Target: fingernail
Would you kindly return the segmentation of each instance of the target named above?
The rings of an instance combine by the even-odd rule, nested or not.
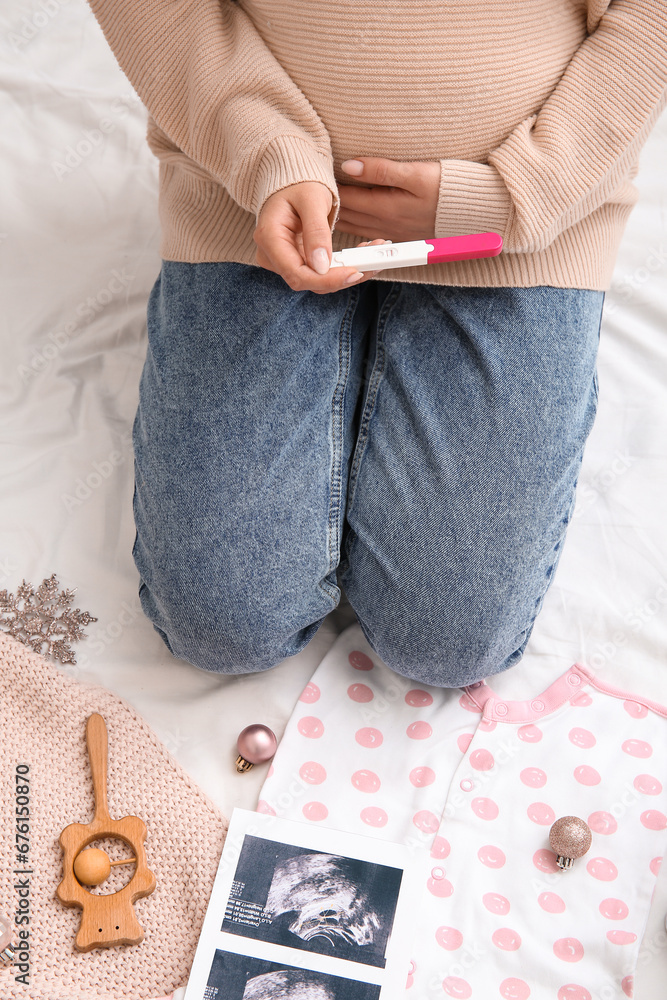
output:
[[[328,254],[325,248],[319,248],[314,250],[312,254],[313,267],[316,272],[320,274],[324,274],[328,272],[330,267]]]
[[[341,165],[342,170],[351,175],[355,176],[359,176],[363,173],[364,166],[363,161],[352,159],[343,162]]]
[[[345,284],[350,284],[359,280],[364,277],[364,273],[356,271],[347,278],[345,280]]]

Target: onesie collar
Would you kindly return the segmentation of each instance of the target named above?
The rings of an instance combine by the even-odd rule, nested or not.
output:
[[[570,669],[553,683],[540,695],[529,701],[508,700],[498,698],[489,685],[483,680],[463,688],[467,696],[480,710],[484,718],[496,722],[521,723],[532,723],[554,712],[568,702],[575,702],[586,685],[590,685],[605,694],[643,707],[667,719],[667,707],[642,696],[625,691],[605,681],[600,680],[592,669],[580,663],[575,663]]]
[[[524,723],[536,722],[555,711],[575,698],[591,680],[588,669],[579,664],[574,664],[569,670],[555,681],[541,694],[531,700],[524,701],[500,699],[484,680],[468,686],[464,689],[468,697],[482,712],[484,718],[495,722]]]

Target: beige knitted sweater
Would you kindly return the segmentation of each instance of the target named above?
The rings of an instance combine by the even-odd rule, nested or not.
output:
[[[355,183],[339,170],[343,160],[363,155],[442,162],[435,231],[424,238],[493,230],[503,235],[505,252],[496,258],[390,271],[378,278],[465,285],[608,288],[623,228],[638,194],[633,184],[639,153],[667,100],[667,0],[300,0],[88,0],[117,60],[149,111],[148,143],[160,161],[161,256],[171,260],[256,262],[253,234],[259,211],[270,194],[300,181],[319,181],[333,191],[332,229],[339,209],[337,183]],[[334,250],[353,245],[363,239],[333,231]]]

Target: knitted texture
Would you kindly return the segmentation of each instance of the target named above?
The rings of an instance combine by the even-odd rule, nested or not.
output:
[[[434,232],[423,233],[424,238],[497,230],[504,238],[504,252],[495,258],[392,270],[376,279],[474,286],[535,286],[608,288],[625,223],[638,195],[633,184],[639,153],[665,105],[667,89],[667,5],[664,0],[449,0],[417,4],[398,0],[283,0],[88,0],[121,67],[148,110],[148,143],[160,162],[161,256],[174,261],[256,263],[253,235],[260,208],[273,193],[304,180],[327,185],[334,199],[329,220],[333,229],[339,210],[338,185],[356,183],[340,170],[343,160],[360,156],[441,162],[441,178]],[[333,232],[333,250],[355,245],[367,236]]]
[[[226,820],[167,751],[130,705],[102,687],[82,685],[12,638],[0,634],[0,755],[2,784],[0,822],[0,909],[11,922],[19,908],[28,913],[30,968],[28,984],[17,982],[18,968],[0,965],[0,995],[3,1000],[137,1000],[167,994],[186,983],[217,868],[227,826]],[[103,716],[108,731],[108,808],[113,820],[136,814],[147,824],[146,850],[148,866],[157,879],[154,893],[136,901],[133,908],[145,935],[141,943],[77,953],[73,945],[81,920],[81,909],[64,907],[54,895],[63,875],[63,852],[58,841],[61,831],[72,822],[87,823],[93,819],[94,797],[85,733],[87,719],[95,711]],[[29,766],[29,864],[17,864],[17,764]],[[118,889],[130,879],[132,868],[118,866],[97,892]],[[128,856],[127,845],[110,839],[99,844],[114,859]],[[31,875],[14,875],[15,869],[31,869]],[[29,883],[28,891],[16,887],[26,879]]]

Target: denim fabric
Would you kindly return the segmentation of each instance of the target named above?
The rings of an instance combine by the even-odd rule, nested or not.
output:
[[[331,295],[295,292],[269,270],[235,263],[163,263],[148,305],[148,348],[134,429],[136,546],[142,606],[172,653],[206,670],[235,674],[268,669],[303,649],[341,598],[341,583],[370,644],[391,670],[426,683],[446,687],[468,684],[510,667],[520,659],[557,563],[574,503],[576,479],[597,404],[595,366],[604,293],[555,287],[465,288],[373,280]]]

